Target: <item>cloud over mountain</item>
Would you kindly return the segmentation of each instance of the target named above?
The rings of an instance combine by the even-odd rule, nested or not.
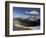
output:
[[[25,13],[31,14],[35,15],[33,14],[38,14],[36,15],[40,14],[36,11],[32,11],[30,12],[26,11]]]

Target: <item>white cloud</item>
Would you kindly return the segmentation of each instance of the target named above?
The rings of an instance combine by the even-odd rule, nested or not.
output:
[[[30,14],[40,14],[36,11],[31,11]]]
[[[27,11],[24,13],[33,14],[38,14],[36,15],[40,14],[36,11],[33,11],[29,12]]]
[[[27,10],[25,13],[29,13]]]

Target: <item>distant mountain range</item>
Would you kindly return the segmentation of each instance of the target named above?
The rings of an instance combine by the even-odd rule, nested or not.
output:
[[[14,17],[14,19],[19,19],[31,21],[35,21],[41,18],[39,17],[41,16],[22,16],[24,17],[20,16],[22,17]]]
[[[14,18],[14,21],[17,20],[23,24],[23,23],[27,25],[25,26],[31,26],[29,25],[36,26],[40,25],[40,16],[35,16],[37,17],[33,16],[25,17],[20,16],[22,17],[18,17]]]

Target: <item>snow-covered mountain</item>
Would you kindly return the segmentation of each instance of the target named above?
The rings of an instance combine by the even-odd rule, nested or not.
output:
[[[13,17],[16,19],[17,18],[18,19],[19,18],[23,20],[32,21],[37,21],[35,20],[40,19],[40,16],[22,16],[18,17]]]

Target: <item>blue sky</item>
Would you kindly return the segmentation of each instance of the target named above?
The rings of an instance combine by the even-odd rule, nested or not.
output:
[[[28,15],[32,15],[32,11],[35,11],[36,13],[39,13],[38,15],[40,15],[40,8],[24,8],[24,7],[13,7],[13,16],[19,17],[18,16],[20,17],[20,16],[28,16]],[[33,13],[34,13],[34,12]],[[37,14],[36,14],[37,15]]]

